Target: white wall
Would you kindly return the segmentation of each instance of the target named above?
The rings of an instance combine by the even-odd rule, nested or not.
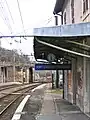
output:
[[[75,19],[75,23],[86,22],[90,22],[90,0],[89,1],[89,8],[87,12],[83,14],[83,0],[74,0],[74,13]],[[66,17],[67,21],[66,19],[66,24],[72,24],[71,13],[71,0],[67,0],[69,1],[65,2],[63,9],[63,14],[66,10]],[[63,18],[63,22],[64,24],[64,20]]]

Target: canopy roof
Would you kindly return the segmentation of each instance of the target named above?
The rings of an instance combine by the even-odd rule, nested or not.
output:
[[[43,59],[48,60],[47,58],[48,54],[52,53],[53,54],[55,55],[57,59],[55,60],[65,58],[62,60],[67,61],[71,61],[73,57],[74,59],[78,56],[90,58],[89,54],[90,50],[90,46],[89,46],[85,44],[83,44],[83,40],[88,39],[86,38],[90,37],[90,23],[79,23],[81,24],[77,24],[58,26],[51,27],[39,28],[35,28],[34,31],[34,54],[36,59]],[[87,54],[84,54],[85,53]]]

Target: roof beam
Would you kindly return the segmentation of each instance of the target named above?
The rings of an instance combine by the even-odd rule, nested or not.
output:
[[[55,48],[59,50],[73,54],[84,57],[90,58],[90,56],[88,55],[83,54],[78,52],[73,51],[60,47],[50,44],[46,42],[40,41],[36,36],[35,38],[39,43],[49,46],[53,48]]]
[[[78,45],[88,48],[90,48],[90,46],[88,45],[77,42],[68,40],[69,41],[65,41],[67,42]]]

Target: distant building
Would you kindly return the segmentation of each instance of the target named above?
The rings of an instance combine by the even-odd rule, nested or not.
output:
[[[33,74],[31,72],[31,68],[30,70],[31,66],[32,68],[31,63],[28,57],[25,55],[21,56],[23,55],[20,55],[15,51],[10,50],[3,48],[0,47],[0,83],[11,82],[28,82],[28,83],[32,81],[31,79],[31,75],[29,74]]]

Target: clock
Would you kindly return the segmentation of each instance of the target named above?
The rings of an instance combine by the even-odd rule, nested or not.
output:
[[[54,62],[56,57],[55,56],[54,54],[50,53],[49,53],[47,57],[47,58],[50,62]]]

